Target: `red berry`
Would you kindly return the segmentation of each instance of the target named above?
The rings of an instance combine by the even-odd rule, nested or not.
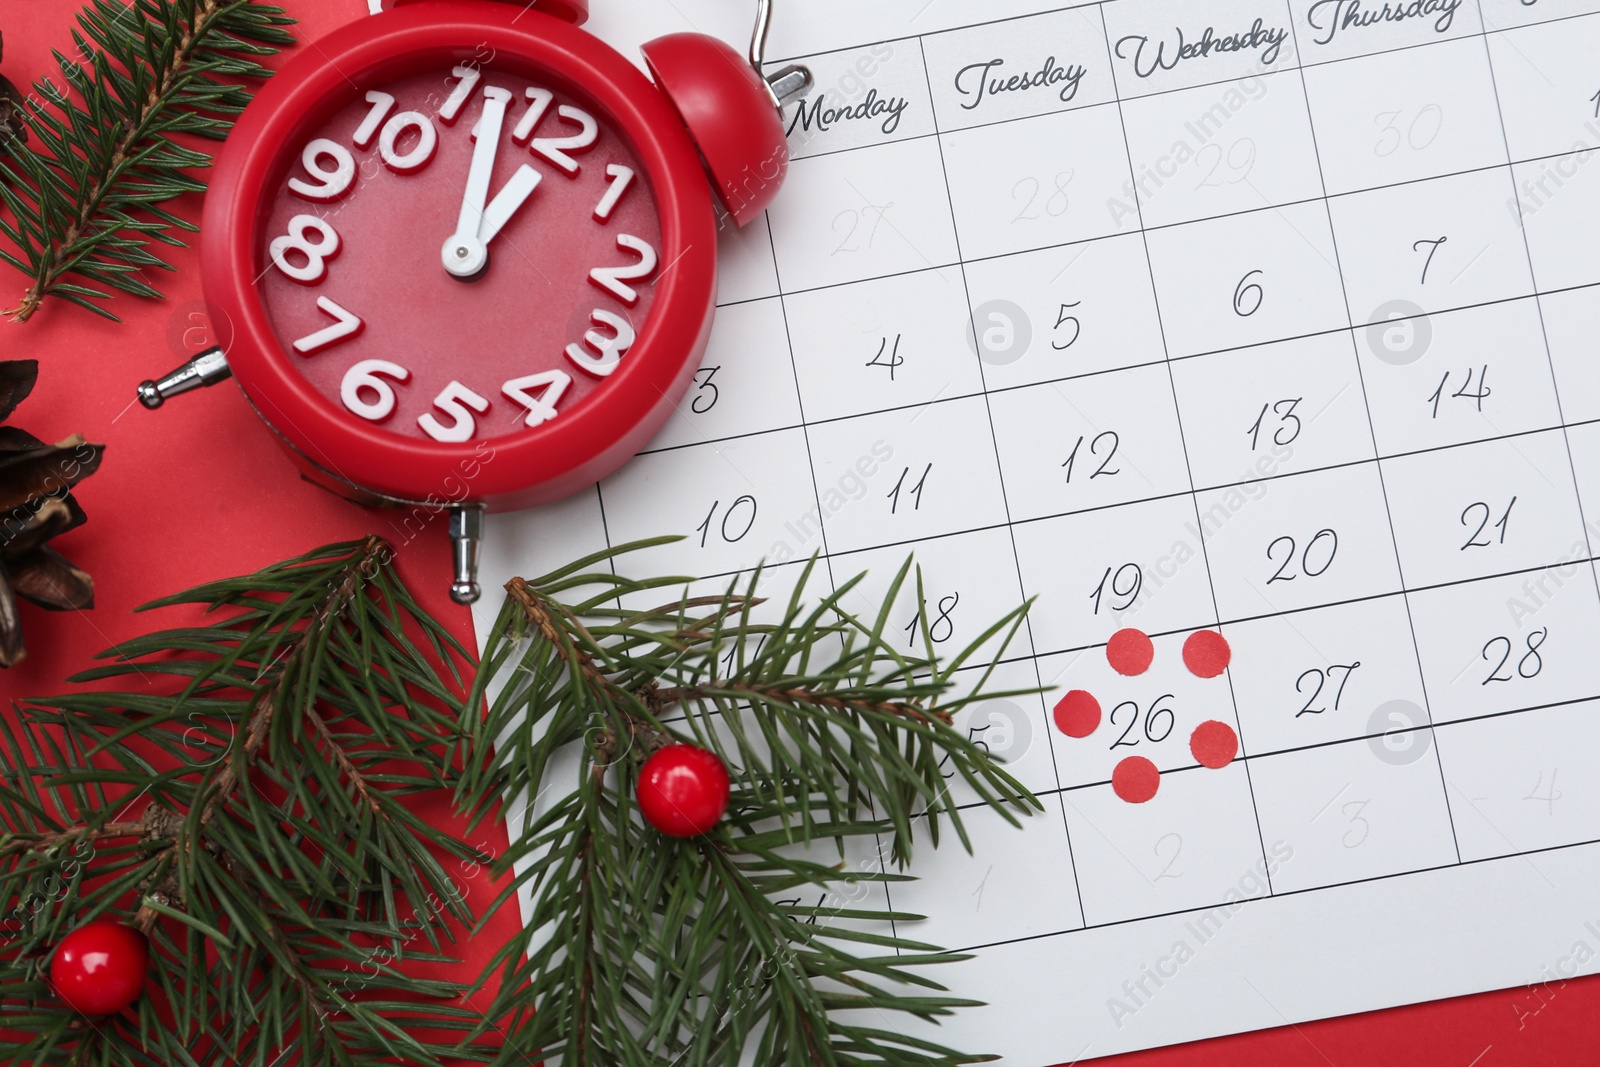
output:
[[[694,746],[680,744],[663,748],[648,759],[641,770],[637,790],[638,807],[649,824],[670,837],[687,838],[701,835],[713,829],[727,811],[730,792],[730,779],[725,765],[714,753]]]
[[[149,945],[144,933],[117,922],[99,921],[87,924],[67,935],[58,945],[50,965],[50,980],[58,996],[77,1012],[89,1016],[102,1016],[118,1013],[136,1001],[143,993],[149,969]]]

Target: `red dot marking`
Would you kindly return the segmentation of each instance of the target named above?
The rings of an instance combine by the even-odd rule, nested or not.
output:
[[[1231,650],[1224,636],[1216,631],[1203,630],[1191,634],[1184,643],[1183,658],[1186,665],[1193,674],[1202,678],[1214,678],[1219,676],[1228,668],[1231,658]]]
[[[1128,803],[1139,804],[1147,802],[1156,795],[1160,782],[1160,772],[1147,758],[1131,756],[1119,762],[1113,771],[1112,784],[1117,796]]]
[[[1228,766],[1238,755],[1238,739],[1234,730],[1224,722],[1212,720],[1201,723],[1194,731],[1190,740],[1190,749],[1196,760],[1205,767],[1219,769]]]
[[[1129,628],[1121,630],[1112,635],[1107,645],[1106,653],[1109,664],[1115,671],[1125,676],[1135,676],[1144,673],[1151,665],[1154,655],[1153,645],[1149,637],[1141,631]]]
[[[1059,701],[1054,710],[1054,721],[1060,731],[1072,738],[1086,738],[1093,734],[1101,722],[1101,706],[1093,695],[1084,690],[1071,690]]]

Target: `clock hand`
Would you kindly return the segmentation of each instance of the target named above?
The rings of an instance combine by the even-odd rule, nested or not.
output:
[[[485,101],[482,115],[476,130],[477,139],[472,158],[456,232],[443,244],[442,261],[446,271],[456,277],[467,278],[475,275],[488,264],[487,238],[481,236],[485,218],[489,187],[498,153],[506,111],[512,95],[508,89],[489,85],[483,89]]]
[[[483,213],[478,235],[479,241],[486,245],[494,239],[526,201],[542,180],[542,175],[530,165],[524,163],[495,197]]]

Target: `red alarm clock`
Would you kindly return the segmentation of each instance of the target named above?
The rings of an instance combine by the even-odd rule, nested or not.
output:
[[[706,35],[676,34],[642,49],[654,81],[580,26],[588,0],[541,0],[531,7],[488,0],[422,0],[346,27],[303,51],[267,84],[240,118],[216,164],[202,224],[201,259],[207,306],[232,340],[138,390],[145,405],[232,377],[308,478],[362,504],[452,511],[456,601],[473,602],[483,512],[549,503],[594,483],[624,463],[664,425],[699,368],[714,308],[718,215],[711,190],[737,224],[758,216],[777,192],[788,166],[781,104],[810,88],[810,72],[794,66],[765,79],[760,70],[772,3],[761,0],[749,57]]]

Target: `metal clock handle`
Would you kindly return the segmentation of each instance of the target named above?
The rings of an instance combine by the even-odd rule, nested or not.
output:
[[[814,83],[813,75],[807,67],[800,65],[788,65],[770,75],[764,72],[765,55],[772,17],[773,0],[758,0],[757,16],[748,56],[751,65],[767,84],[775,106],[780,108],[789,102],[809,92]]]

